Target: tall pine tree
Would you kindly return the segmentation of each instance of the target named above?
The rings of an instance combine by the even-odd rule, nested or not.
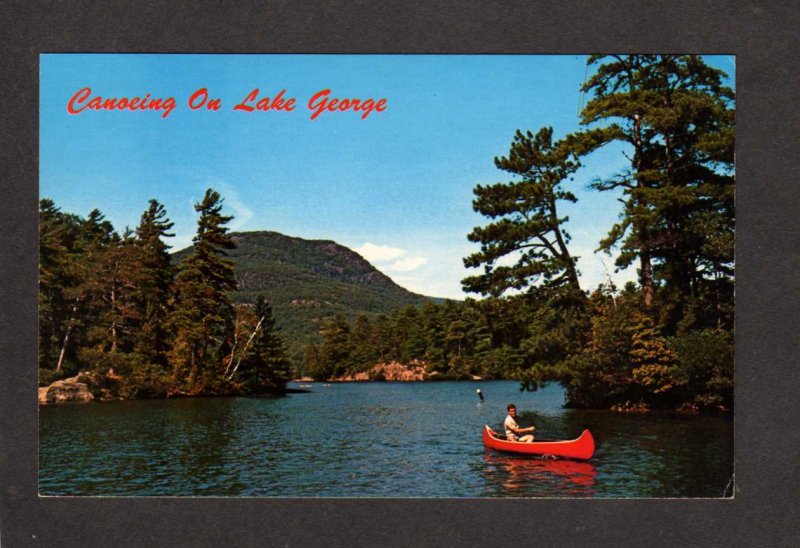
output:
[[[194,205],[200,216],[192,254],[181,263],[176,276],[174,306],[169,318],[169,324],[174,333],[173,345],[169,356],[176,382],[185,385],[190,392],[200,391],[219,381],[222,375],[222,359],[228,344],[228,335],[233,332],[235,312],[228,293],[236,289],[233,264],[227,257],[226,251],[235,248],[235,244],[228,234],[227,224],[232,218],[221,213],[223,200],[216,191],[208,188],[202,201]]]
[[[43,369],[52,369],[60,372],[68,355],[74,355],[74,344],[70,344],[78,317],[79,300],[72,290],[81,282],[77,264],[79,259],[78,251],[81,220],[75,215],[64,213],[49,199],[42,199],[40,203],[39,222],[39,367]]]
[[[476,211],[494,220],[485,227],[477,227],[467,236],[471,241],[481,244],[481,250],[463,260],[467,267],[485,267],[482,274],[466,278],[463,282],[465,290],[498,297],[509,290],[525,290],[537,284],[553,287],[567,286],[574,292],[581,292],[575,263],[577,258],[571,256],[567,246],[569,236],[562,226],[569,218],[559,216],[558,201],[576,202],[575,196],[560,184],[580,167],[576,154],[565,141],[552,143],[552,127],[538,130],[535,136],[530,132],[517,131],[508,156],[494,159],[496,166],[519,177],[511,182],[475,187],[473,206]],[[498,265],[498,260],[511,256],[516,262],[511,266]]]
[[[525,293],[519,296],[533,313],[527,339],[521,345],[526,355],[517,376],[522,378],[526,387],[535,388],[540,382],[556,377],[555,369],[581,342],[588,325],[584,313],[585,296],[581,290],[576,263],[568,248],[570,236],[563,227],[569,217],[559,215],[559,202],[576,202],[576,196],[562,186],[580,167],[579,156],[589,150],[601,136],[589,133],[581,141],[570,137],[553,143],[553,128],[546,127],[535,133],[517,131],[508,156],[494,160],[497,167],[517,176],[513,181],[475,189],[474,209],[494,220],[485,227],[478,227],[468,236],[470,240],[481,244],[481,250],[463,260],[467,267],[484,267],[484,273],[462,281],[466,290],[498,297],[512,290]],[[516,262],[510,266],[499,264],[500,259],[512,257]],[[451,339],[458,333],[450,333]]]
[[[625,207],[620,220],[601,243],[601,249],[621,248],[617,266],[624,269],[638,259],[644,306],[651,306],[660,281],[670,291],[669,300],[676,301],[677,317],[682,315],[684,297],[698,290],[704,279],[732,277],[733,251],[733,156],[734,130],[733,90],[723,85],[724,73],[705,64],[699,56],[653,55],[590,56],[589,64],[599,64],[596,73],[583,85],[583,91],[593,94],[582,113],[582,123],[586,125],[605,124],[605,141],[595,141],[595,145],[614,140],[626,143],[632,151],[629,169],[617,176],[599,181],[593,186],[599,190],[622,190]],[[709,242],[706,236],[709,232],[716,235]]]
[[[168,336],[164,325],[169,313],[169,303],[174,274],[174,269],[168,252],[169,246],[162,239],[175,235],[169,232],[173,225],[167,217],[165,207],[156,200],[151,199],[147,210],[142,214],[140,223],[136,230],[136,243],[138,270],[138,290],[135,295],[135,300],[139,318],[139,327],[135,342],[135,351],[151,363],[166,365],[166,354],[168,350]]]

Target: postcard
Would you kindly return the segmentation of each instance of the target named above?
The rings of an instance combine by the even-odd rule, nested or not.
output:
[[[730,498],[734,496],[734,146],[736,73],[733,55],[538,55],[52,54],[40,56],[39,229],[39,495],[43,497],[474,498]]]

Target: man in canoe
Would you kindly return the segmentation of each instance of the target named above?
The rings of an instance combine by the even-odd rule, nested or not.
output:
[[[516,421],[516,408],[514,404],[509,404],[507,407],[508,415],[503,422],[506,436],[509,441],[528,442],[534,441],[534,436],[527,433],[535,431],[535,427],[520,428]]]

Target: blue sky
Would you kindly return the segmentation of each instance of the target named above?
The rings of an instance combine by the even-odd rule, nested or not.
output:
[[[488,221],[471,210],[473,186],[510,180],[493,165],[493,157],[507,154],[515,130],[553,126],[556,138],[578,129],[579,88],[586,75],[585,56],[271,55],[172,55],[50,54],[41,56],[40,137],[40,196],[52,198],[63,210],[83,215],[98,207],[119,230],[137,225],[150,197],[164,203],[177,235],[169,242],[176,250],[190,244],[197,222],[192,205],[212,186],[225,197],[226,212],[235,216],[232,230],[271,230],[307,239],[331,239],[357,251],[402,286],[416,292],[439,297],[464,298],[459,281],[468,274],[461,259],[476,249],[465,237],[473,227]],[[578,255],[583,288],[593,288],[609,274],[620,283],[635,278],[635,270],[614,274],[612,257],[592,252],[619,214],[616,196],[585,190],[589,180],[614,173],[625,167],[624,151],[617,145],[590,155],[571,186],[580,201],[567,209],[572,254]],[[89,86],[93,97],[174,97],[178,106],[165,118],[156,111],[83,111],[73,116],[66,111],[71,96]],[[373,112],[365,119],[355,112],[327,112],[312,121],[306,102],[318,91],[328,88],[332,97],[388,100],[385,112]],[[293,112],[239,112],[232,109],[257,87],[261,97],[272,97],[282,90],[298,102]],[[211,97],[222,99],[219,111],[189,110],[187,100],[198,88],[207,88]],[[706,61],[733,76],[733,57],[708,57]]]

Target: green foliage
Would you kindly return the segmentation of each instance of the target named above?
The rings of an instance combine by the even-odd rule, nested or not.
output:
[[[568,395],[568,404],[577,407],[607,407],[629,403],[651,407],[674,408],[683,403],[692,403],[700,407],[719,405],[731,406],[733,402],[733,339],[731,333],[723,330],[708,330],[692,331],[681,336],[667,337],[652,318],[659,312],[642,308],[640,290],[618,293],[602,288],[591,295],[590,302],[592,314],[590,339],[584,349],[571,357],[564,377]]]
[[[88,367],[92,374],[88,377],[91,379],[90,388],[93,393],[105,399],[159,398],[165,396],[172,383],[172,378],[168,371],[160,365],[148,363],[145,356],[134,352],[106,351],[99,348],[82,348],[79,352],[83,364]]]
[[[257,299],[255,307],[239,306],[237,313],[237,323],[230,355],[227,361],[226,374],[228,379],[241,384],[246,393],[269,393],[282,392],[292,375],[292,365],[287,353],[286,346],[278,328],[269,303],[262,296]]]
[[[656,329],[653,321],[648,316],[640,315],[637,322],[632,328],[633,332],[629,357],[633,368],[631,372],[633,380],[641,386],[645,391],[654,395],[664,395],[685,384],[686,380],[676,366],[676,355],[669,347],[666,340]]]
[[[425,364],[428,372],[442,379],[468,378],[473,375],[494,378],[504,378],[525,359],[522,351],[505,343],[515,337],[521,341],[516,324],[512,325],[497,306],[501,301],[490,299],[478,302],[471,300],[464,302],[446,301],[440,304],[426,303],[421,308],[405,307],[395,310],[391,316],[381,316],[373,323],[364,317],[358,318],[352,325],[341,315],[324,323],[321,332],[322,341],[319,347],[310,344],[306,349],[303,372],[319,381],[366,371],[376,364],[393,362]]]
[[[135,246],[136,250],[135,264],[137,268],[139,277],[136,291],[133,296],[139,321],[138,334],[134,342],[135,351],[145,356],[151,362],[166,365],[167,361],[166,356],[169,342],[164,323],[170,312],[170,300],[174,271],[168,250],[169,246],[164,243],[163,238],[174,236],[169,231],[174,224],[166,218],[166,210],[157,200],[150,200],[148,209],[143,214],[139,225],[136,230]]]
[[[508,157],[496,158],[495,163],[498,168],[511,173],[520,179],[507,183],[500,183],[488,186],[476,185],[473,206],[475,211],[496,220],[484,227],[476,227],[468,236],[469,240],[481,244],[481,250],[464,259],[465,266],[473,268],[484,266],[484,273],[463,279],[464,290],[497,297],[511,290],[524,290],[536,284],[552,287],[568,284],[574,291],[580,291],[575,262],[567,247],[569,236],[562,226],[569,218],[559,217],[557,207],[559,201],[575,202],[576,198],[571,192],[562,188],[560,184],[580,167],[575,151],[567,141],[552,142],[552,128],[543,128],[534,135],[530,132],[516,131]],[[498,264],[499,259],[512,256],[516,262],[512,267]]]
[[[322,338],[319,355],[322,369],[326,371],[330,371],[330,375],[335,377],[346,373],[352,366],[352,360],[353,346],[350,334],[350,327],[343,315],[338,315],[324,323],[320,331]]]
[[[581,292],[577,292],[568,287],[560,288],[545,288],[525,298],[530,308],[528,335],[520,345],[525,354],[524,369],[519,375],[526,387],[534,388],[545,382],[560,379],[565,360],[583,348],[586,342],[590,321],[586,309],[586,298]]]
[[[173,309],[167,324],[176,335],[169,357],[176,380],[184,382],[189,391],[201,390],[207,386],[216,386],[220,379],[222,359],[227,353],[227,335],[232,329],[235,313],[229,295],[236,287],[233,264],[226,256],[226,251],[234,248],[235,244],[228,234],[225,226],[232,218],[221,214],[222,199],[216,191],[208,189],[203,200],[195,205],[195,210],[200,213],[197,234],[194,239],[193,253],[180,264],[176,277]]]
[[[569,358],[569,368],[565,376],[568,404],[575,407],[604,407],[636,398],[637,394],[633,385],[631,356],[636,324],[642,320],[638,302],[639,294],[615,295],[613,288],[603,287],[593,293],[588,301],[591,315],[591,328],[588,341],[582,350]]]
[[[328,370],[323,363],[317,345],[309,344],[306,348],[304,355],[303,368],[303,373],[311,377],[315,380],[320,381],[324,380],[332,376],[332,370]]]
[[[75,344],[69,345],[70,335],[74,340],[78,337],[76,324],[79,320],[78,310],[81,306],[80,296],[75,294],[75,288],[80,282],[79,262],[81,221],[79,217],[61,212],[50,199],[44,199],[40,201],[39,222],[39,292],[38,296],[39,312],[39,367],[44,370],[52,369],[60,371],[67,362],[74,360]]]
[[[42,382],[89,369],[103,392],[126,397],[156,397],[172,393],[217,394],[281,391],[291,375],[291,357],[307,375],[319,380],[366,371],[379,362],[420,362],[440,378],[490,377],[519,379],[529,390],[551,380],[563,382],[571,406],[600,407],[627,404],[669,408],[688,403],[700,407],[733,406],[734,242],[734,94],[721,83],[723,75],[696,56],[656,55],[592,56],[595,72],[582,88],[590,97],[581,115],[583,130],[554,142],[552,128],[515,134],[507,156],[495,159],[496,167],[510,174],[512,181],[474,188],[474,209],[490,220],[467,236],[481,248],[464,262],[483,271],[462,281],[465,289],[487,297],[480,301],[441,302],[405,291],[356,254],[330,241],[306,241],[269,232],[228,234],[220,195],[210,189],[196,208],[200,214],[194,246],[170,257],[163,239],[172,227],[161,204],[152,200],[135,232],[117,233],[96,209],[85,218],[61,212],[49,199],[40,201],[39,362]],[[631,165],[611,177],[593,180],[592,188],[600,192],[615,191],[623,198],[619,219],[599,244],[601,251],[619,250],[617,269],[638,265],[640,281],[620,291],[604,285],[589,296],[581,290],[560,205],[576,201],[570,184],[583,156],[613,141],[622,143]]]
[[[706,340],[721,356],[717,362],[699,350],[698,338],[733,336],[734,146],[734,92],[721,84],[724,74],[707,66],[699,56],[653,55],[591,56],[589,63],[597,68],[581,89],[590,96],[581,116],[584,129],[553,144],[551,128],[516,135],[508,157],[496,160],[497,166],[516,175],[520,180],[475,189],[474,208],[494,221],[469,233],[469,239],[481,244],[481,250],[464,260],[467,267],[484,266],[484,273],[463,280],[465,289],[495,296],[513,294],[494,301],[491,306],[507,309],[516,322],[525,319],[513,340],[500,342],[508,331],[494,328],[490,355],[498,356],[498,348],[514,349],[504,374],[521,380],[525,388],[534,389],[545,381],[558,380],[566,385],[570,406],[601,407],[632,402],[636,405],[668,407],[690,402],[701,405],[732,401],[732,355],[718,339]],[[573,278],[574,260],[567,249],[569,239],[554,208],[558,200],[575,201],[565,182],[580,166],[578,158],[614,141],[624,143],[630,167],[608,178],[593,180],[592,189],[622,193],[621,217],[599,244],[599,250],[618,249],[617,267],[623,269],[638,261],[640,284],[619,293],[613,287],[599,288],[587,302],[577,283],[565,283]],[[498,316],[489,313],[485,317],[491,327]],[[498,260],[514,256],[513,267]]]
[[[410,292],[400,287],[356,253],[331,241],[295,238],[272,232],[261,231],[230,234],[237,247],[229,251],[228,257],[234,264],[238,288],[231,295],[232,301],[241,304],[254,304],[259,295],[263,295],[271,304],[278,324],[284,334],[290,356],[295,363],[303,363],[305,348],[310,344],[320,345],[319,331],[322,324],[339,314],[352,323],[362,314],[372,321],[407,305],[419,305],[431,299]],[[177,263],[189,256],[193,251],[191,247],[173,254],[173,262]]]
[[[677,356],[678,366],[682,375],[687,379],[685,394],[685,399],[701,406],[721,405],[729,408],[733,403],[734,369],[734,353],[733,334],[727,330],[707,329],[686,334],[670,339],[670,346]]]
[[[234,311],[229,295],[236,287],[232,263],[225,255],[234,245],[224,225],[232,219],[221,214],[221,197],[211,189],[195,208],[200,214],[193,252],[175,271],[164,240],[172,226],[161,203],[151,200],[135,232],[117,233],[101,212],[94,210],[85,218],[61,212],[50,199],[40,202],[40,323],[39,344],[40,382],[45,383],[86,371],[102,398],[161,397],[178,392],[215,394],[269,390],[281,392],[291,375],[291,364],[270,308],[262,299],[254,309],[262,323],[241,361],[235,345]],[[226,377],[222,369],[234,359],[244,362],[240,378]]]
[[[38,386],[41,387],[50,385],[54,382],[71,376],[73,372],[65,368],[59,371],[52,369],[40,369],[38,371]]]
[[[621,219],[600,243],[600,248],[607,251],[619,245],[618,268],[626,268],[638,258],[645,305],[650,307],[659,284],[666,289],[673,309],[666,319],[673,331],[685,312],[684,297],[695,292],[699,283],[708,278],[733,277],[734,186],[733,171],[734,129],[733,91],[721,84],[724,73],[705,65],[700,56],[654,55],[591,56],[589,64],[599,64],[595,74],[583,85],[583,91],[593,94],[582,113],[583,125],[607,124],[604,138],[598,138],[597,128],[576,135],[571,138],[588,150],[614,140],[623,142],[632,149],[630,169],[610,178],[596,181],[593,186],[600,191],[621,189],[625,198]]]

